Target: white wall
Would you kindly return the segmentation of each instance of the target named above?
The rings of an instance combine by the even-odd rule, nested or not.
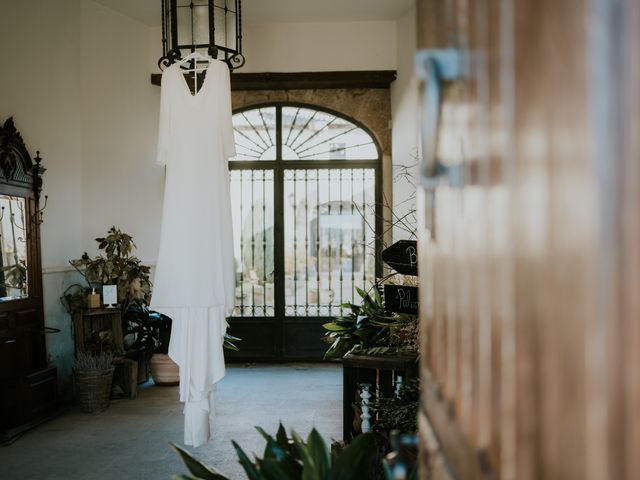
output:
[[[81,189],[82,167],[81,142],[81,112],[79,92],[80,78],[80,15],[79,0],[0,1],[0,57],[3,61],[0,77],[0,122],[12,115],[32,156],[39,149],[47,170],[44,176],[44,193],[50,197],[42,226],[43,281],[46,325],[62,330],[59,334],[46,335],[49,360],[58,367],[60,378],[64,381],[69,378],[73,348],[69,316],[63,311],[59,299],[65,285],[73,281],[73,275],[55,268],[82,252],[81,229],[82,206]]]
[[[48,0],[10,1],[5,0],[0,3],[0,56],[2,60],[2,73],[0,77],[0,122],[12,115],[31,154],[35,156],[36,150],[40,150],[47,171],[44,176],[44,193],[50,196],[42,227],[43,264],[45,268],[60,265],[81,249],[81,200],[80,196],[82,164],[81,149],[81,121],[79,91],[80,73],[79,0],[63,0],[52,2]]]
[[[309,23],[280,23],[256,24],[243,26],[243,52],[247,61],[242,72],[293,72],[357,70],[394,70],[396,65],[395,30],[395,21],[370,21],[369,22]]]
[[[418,83],[414,73],[414,59],[417,42],[416,29],[416,13],[414,8],[397,21],[397,79],[391,86],[392,124],[392,156],[394,168],[393,201],[393,210],[396,217],[403,217],[415,209],[415,183],[417,179],[418,133]],[[394,228],[393,235],[395,240],[409,238],[409,234],[402,228]],[[405,218],[415,225],[415,219],[412,214]],[[409,178],[403,174],[408,172]]]
[[[82,150],[83,165],[82,178],[82,246],[91,256],[97,252],[95,238],[104,235],[110,226],[115,225],[133,236],[138,247],[137,256],[148,262],[154,262],[159,245],[158,238],[164,174],[164,169],[155,164],[159,102],[159,87],[150,84],[149,57],[149,27],[90,0],[83,0],[81,12],[81,78]]]

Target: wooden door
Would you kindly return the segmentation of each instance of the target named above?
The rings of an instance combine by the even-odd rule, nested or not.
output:
[[[640,8],[635,1],[578,0],[418,0],[419,49],[418,70],[424,79],[423,152],[422,186],[419,190],[423,407],[421,417],[423,479],[429,471],[436,478],[533,480],[640,479],[640,164],[640,56]]]

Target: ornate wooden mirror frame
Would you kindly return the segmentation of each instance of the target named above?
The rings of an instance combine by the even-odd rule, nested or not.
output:
[[[0,196],[23,199],[24,205],[23,242],[26,242],[26,295],[16,298],[5,298],[0,301],[0,392],[0,442],[10,439],[49,415],[56,401],[57,387],[56,369],[47,365],[45,334],[50,330],[45,327],[44,320],[40,235],[41,212],[39,205],[43,169],[39,153],[32,159],[19,132],[14,125],[13,118],[8,118],[0,128]],[[10,214],[3,210],[4,215]]]

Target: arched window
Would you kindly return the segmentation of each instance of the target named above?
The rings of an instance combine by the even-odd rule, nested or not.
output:
[[[380,223],[376,205],[380,204],[380,150],[374,138],[365,127],[336,113],[305,105],[274,104],[237,111],[233,117],[237,155],[230,162],[237,281],[236,285],[236,306],[231,323],[233,332],[244,339],[242,356],[273,358],[317,358],[326,347],[320,340],[321,324],[342,313],[341,304],[359,301],[358,288],[369,289],[374,283],[378,268],[375,254]]]

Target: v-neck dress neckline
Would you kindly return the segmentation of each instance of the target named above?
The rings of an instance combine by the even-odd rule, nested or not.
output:
[[[211,61],[205,70],[205,77],[200,89],[193,94],[192,95],[190,87],[188,84],[183,72],[178,64],[174,65],[174,69],[179,77],[179,80],[186,94],[193,99],[195,99],[199,97],[201,93],[203,93],[208,82],[207,80],[210,76],[210,71],[214,61]],[[197,71],[193,74],[197,76]]]

